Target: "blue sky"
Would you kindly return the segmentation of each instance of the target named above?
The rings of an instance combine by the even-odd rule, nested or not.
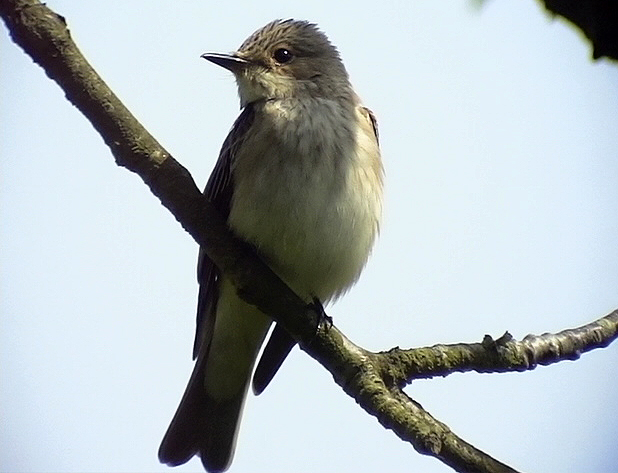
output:
[[[204,184],[239,108],[232,75],[199,58],[204,51],[232,51],[253,31],[272,19],[291,17],[317,22],[339,48],[357,92],[378,117],[386,175],[386,213],[380,240],[358,285],[327,312],[354,342],[373,350],[481,340],[485,333],[498,337],[507,329],[516,337],[579,326],[618,308],[618,70],[615,63],[590,61],[590,46],[565,22],[551,20],[536,1],[495,0],[478,9],[470,2],[262,2],[258,9],[252,2],[77,2],[48,0],[48,5],[67,19],[73,38],[98,72],[152,134],[191,172],[196,182]],[[116,166],[102,140],[58,88],[9,40],[5,27],[0,43],[0,309],[0,467],[1,471],[172,471],[157,462],[156,451],[192,370],[191,353],[197,285],[194,277],[197,246],[136,176]],[[567,362],[526,373],[494,375],[468,374],[415,383],[405,391],[463,438],[517,469],[529,472],[606,472],[618,464],[615,442],[618,432],[618,349],[616,345]],[[435,459],[422,457],[357,407],[318,364],[296,349],[263,395],[248,398],[232,471],[385,471],[403,468],[431,473],[452,471]],[[201,471],[196,459],[176,471]]]

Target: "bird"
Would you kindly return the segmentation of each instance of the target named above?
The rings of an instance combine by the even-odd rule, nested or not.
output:
[[[308,302],[327,304],[336,300],[356,282],[368,259],[379,231],[382,215],[384,174],[378,141],[377,122],[372,112],[364,106],[352,87],[338,50],[316,24],[302,20],[287,19],[272,21],[250,35],[234,53],[205,53],[201,57],[232,72],[237,83],[241,110],[222,146],[219,157],[203,193],[226,220],[229,229],[252,247],[260,258],[297,294]],[[253,390],[257,395],[264,390],[296,342],[280,325],[274,325],[256,368],[256,361],[272,324],[271,318],[238,297],[233,285],[200,247],[198,262],[198,283],[197,326],[193,354],[195,365],[187,387],[159,449],[160,462],[173,466],[182,465],[198,454],[206,471],[213,473],[228,470],[234,454],[242,410],[253,374]]]

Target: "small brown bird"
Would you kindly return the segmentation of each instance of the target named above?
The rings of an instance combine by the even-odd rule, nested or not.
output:
[[[232,54],[206,53],[202,57],[231,71],[237,80],[242,111],[224,142],[217,162],[204,193],[217,207],[234,233],[252,245],[264,261],[302,298],[328,303],[343,294],[358,278],[367,260],[378,232],[382,211],[383,173],[374,116],[362,104],[350,85],[348,75],[337,50],[316,26],[305,21],[276,20],[256,31]],[[176,466],[199,454],[207,472],[226,471],[232,460],[241,413],[257,356],[271,324],[270,318],[239,298],[232,284],[201,250],[198,265],[199,293],[197,315],[197,330],[194,348],[195,367],[179,407],[158,451],[161,462]],[[259,394],[267,385],[295,343],[285,330],[276,325],[254,375],[254,391]]]

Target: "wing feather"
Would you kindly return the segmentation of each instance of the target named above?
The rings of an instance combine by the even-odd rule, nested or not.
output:
[[[215,206],[223,218],[227,220],[230,212],[230,208],[233,192],[232,165],[237,151],[245,139],[246,134],[254,119],[254,110],[252,104],[248,104],[244,109],[233,125],[223,144],[215,167],[205,187],[204,194]],[[196,333],[193,350],[193,358],[196,358],[204,342],[209,343],[214,325],[218,295],[220,271],[208,257],[204,249],[200,248],[198,257],[197,276],[199,286],[196,322]]]

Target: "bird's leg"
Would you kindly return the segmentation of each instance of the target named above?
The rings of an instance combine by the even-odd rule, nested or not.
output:
[[[316,334],[321,325],[323,324],[327,330],[331,328],[333,324],[333,318],[327,315],[321,302],[316,296],[312,296],[312,301],[309,305],[310,308],[315,311],[318,316],[318,320],[316,328]]]

